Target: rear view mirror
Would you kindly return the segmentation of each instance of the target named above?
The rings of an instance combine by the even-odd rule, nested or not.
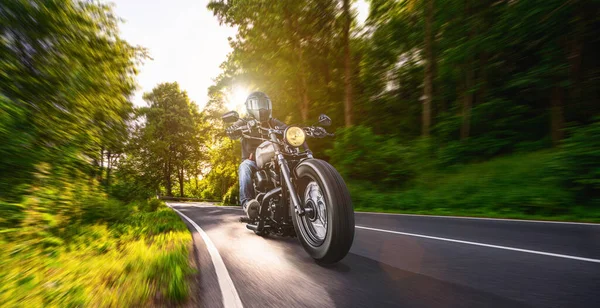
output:
[[[239,114],[235,111],[229,111],[222,116],[222,120],[226,123],[233,123],[239,120]]]
[[[318,123],[320,126],[330,126],[331,124],[331,120],[327,115],[323,114],[322,114],[319,116]]]

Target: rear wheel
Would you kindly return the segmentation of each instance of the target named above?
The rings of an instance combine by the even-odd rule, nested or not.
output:
[[[298,179],[296,183],[297,191],[302,206],[306,209],[306,213],[300,216],[292,209],[293,224],[299,239],[304,248],[317,262],[327,264],[334,263],[346,256],[352,244],[354,235],[354,213],[349,193],[343,180],[334,167],[324,161],[316,159],[309,159],[300,163],[296,169]]]

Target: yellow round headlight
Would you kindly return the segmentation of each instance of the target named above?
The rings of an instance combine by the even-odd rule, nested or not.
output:
[[[285,134],[285,138],[288,144],[294,147],[298,147],[302,145],[304,142],[306,138],[306,134],[305,134],[304,130],[299,127],[297,127],[293,126],[286,129]]]

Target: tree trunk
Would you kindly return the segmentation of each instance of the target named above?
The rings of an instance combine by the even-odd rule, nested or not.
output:
[[[564,117],[563,110],[564,90],[557,84],[552,88],[551,107],[551,134],[554,147],[557,146],[564,137],[563,127],[564,129]]]
[[[475,72],[474,63],[474,55],[472,50],[467,49],[466,52],[468,53],[464,70],[465,72],[465,81],[462,111],[462,122],[460,134],[460,140],[462,141],[467,139],[470,134],[470,128],[471,112],[474,99],[474,92],[473,92]],[[466,5],[466,16],[470,16],[473,14],[471,4],[467,0]],[[476,34],[475,35],[476,28],[471,27],[468,35],[468,39],[473,40]],[[464,21],[466,24],[467,20]]]
[[[344,52],[344,62],[345,70],[344,81],[345,91],[344,110],[345,126],[348,127],[352,126],[352,81],[351,83],[352,75],[352,62],[350,48],[350,28],[352,20],[352,17],[350,13],[350,0],[343,0],[344,30],[343,28]]]
[[[180,197],[184,197],[184,169],[181,165],[178,171],[180,191]]]
[[[110,187],[110,182],[112,163],[112,154],[110,150],[108,150],[107,153],[107,160],[106,179],[106,187]]]
[[[302,97],[301,108],[300,112],[301,112],[302,121],[305,122],[308,120],[309,105],[310,105],[309,101],[306,77],[303,72],[301,72],[301,92]],[[304,69],[301,70],[303,71]]]
[[[470,133],[470,128],[471,112],[473,101],[473,95],[472,91],[474,74],[473,69],[471,64],[472,62],[470,58],[466,67],[465,85],[462,110],[462,123],[460,135],[461,140],[464,140],[469,137]]]
[[[431,114],[433,94],[433,68],[434,62],[432,42],[433,40],[433,11],[434,9],[433,0],[427,0],[426,4],[425,13],[426,17],[425,24],[425,38],[424,45],[425,61],[424,84],[424,93],[422,117],[422,136],[429,136],[431,123]]]
[[[585,6],[577,0],[572,6],[577,8],[575,13],[573,33],[568,41],[568,51],[567,56],[569,64],[569,73],[572,86],[570,87],[568,95],[568,103],[574,103],[574,108],[581,110],[585,110],[582,105],[583,99],[583,86],[582,88],[583,72],[582,64],[584,45],[585,43],[584,36],[586,32],[586,20],[590,20],[591,16],[586,16],[587,11]]]
[[[477,98],[474,100],[476,105],[477,104],[485,103],[487,98],[488,88],[488,83],[487,79],[488,77],[487,70],[487,66],[489,55],[487,52],[483,52],[479,58],[479,71],[477,75],[478,82],[479,88],[477,94]]]
[[[300,112],[303,123],[308,120],[308,116],[310,103],[308,93],[308,85],[304,61],[304,56],[301,41],[302,38],[298,36],[298,17],[290,12],[286,9],[284,9],[285,18],[288,29],[292,34],[291,37],[291,43],[296,54],[298,62],[298,71],[300,78],[300,87],[299,92],[301,101],[300,106]]]
[[[296,47],[298,55],[298,60],[301,86],[300,89],[301,99],[302,99],[300,107],[300,111],[303,123],[304,121],[305,123],[308,119],[309,108],[310,104],[308,94],[308,90],[306,74],[304,62],[304,58],[303,51],[301,45],[298,40]]]
[[[99,174],[99,179],[98,179],[100,183],[102,182],[103,178],[104,159],[104,147],[101,147],[100,163]]]
[[[171,165],[171,158],[169,157],[165,167],[165,174],[164,174],[166,186],[167,194],[167,196],[171,197],[173,196],[172,191],[171,171],[172,170]]]

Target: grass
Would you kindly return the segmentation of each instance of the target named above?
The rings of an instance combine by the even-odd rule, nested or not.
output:
[[[187,278],[193,271],[188,262],[188,257],[191,235],[177,214],[157,200],[128,207],[131,214],[121,220],[112,222],[80,223],[69,225],[54,225],[47,222],[47,214],[27,210],[22,214],[24,218],[16,228],[6,228],[0,235],[0,302],[6,307],[77,307],[81,306],[108,307],[149,306],[158,303],[177,303],[185,300],[189,292]]]
[[[505,218],[600,222],[600,209],[572,204],[574,199],[572,193],[561,188],[549,167],[553,158],[553,152],[536,152],[498,158],[487,162],[454,167],[444,172],[424,172],[418,178],[402,189],[391,188],[384,190],[368,183],[348,182],[356,211],[465,216]]]

